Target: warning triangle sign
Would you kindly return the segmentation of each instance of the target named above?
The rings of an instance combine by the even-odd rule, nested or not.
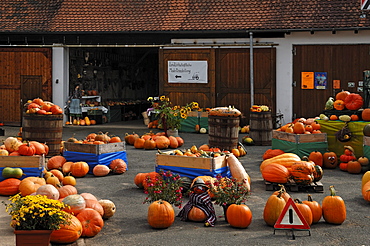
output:
[[[291,229],[304,230],[308,230],[311,228],[310,227],[294,202],[292,198],[289,198],[282,212],[279,217],[274,226],[275,229]]]

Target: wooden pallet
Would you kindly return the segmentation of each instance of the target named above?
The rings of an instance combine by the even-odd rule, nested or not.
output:
[[[307,185],[300,185],[296,184],[293,180],[289,180],[288,183],[284,184],[283,184],[285,188],[287,191],[296,192],[302,191],[303,192],[313,192],[320,193],[324,192],[323,185],[321,182],[312,182],[311,184]],[[266,189],[266,191],[273,191],[280,190],[280,184],[278,183],[274,183],[267,181],[265,181]]]

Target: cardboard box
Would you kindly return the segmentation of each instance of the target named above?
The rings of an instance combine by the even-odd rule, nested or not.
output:
[[[96,145],[94,144],[85,144],[69,142],[64,142],[64,150],[67,151],[78,152],[95,154],[98,155],[106,153],[125,151],[125,142],[112,143]]]
[[[22,169],[25,175],[19,179],[23,179],[27,177],[36,176],[40,176],[41,172],[44,171],[45,167],[45,157],[43,156],[0,156],[0,174],[2,171],[5,167],[20,168]],[[0,181],[4,180],[4,178],[0,175]]]
[[[320,142],[326,142],[327,140],[327,135],[326,133],[310,134],[295,134],[289,133],[273,130],[273,132],[272,137],[276,139],[283,140],[295,143],[301,143]]]

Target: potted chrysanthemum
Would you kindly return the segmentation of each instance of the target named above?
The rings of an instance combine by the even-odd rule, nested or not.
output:
[[[17,244],[18,245],[19,241],[24,239],[28,244],[32,242],[33,239],[40,240],[37,234],[40,233],[44,239],[46,245],[49,245],[51,231],[60,229],[60,226],[64,224],[69,224],[69,220],[71,215],[64,211],[63,210],[67,205],[60,201],[47,198],[46,196],[40,195],[30,195],[22,197],[20,194],[18,194],[9,198],[10,203],[3,202],[6,207],[6,211],[11,217],[11,221],[10,225],[15,229]],[[44,245],[40,243],[43,241],[38,241],[35,245]]]

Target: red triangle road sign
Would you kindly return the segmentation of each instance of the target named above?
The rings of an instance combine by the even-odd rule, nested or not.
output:
[[[292,198],[289,198],[284,208],[274,226],[275,229],[291,229],[304,230],[308,230],[311,228],[310,227],[306,221],[302,214],[294,202]]]

